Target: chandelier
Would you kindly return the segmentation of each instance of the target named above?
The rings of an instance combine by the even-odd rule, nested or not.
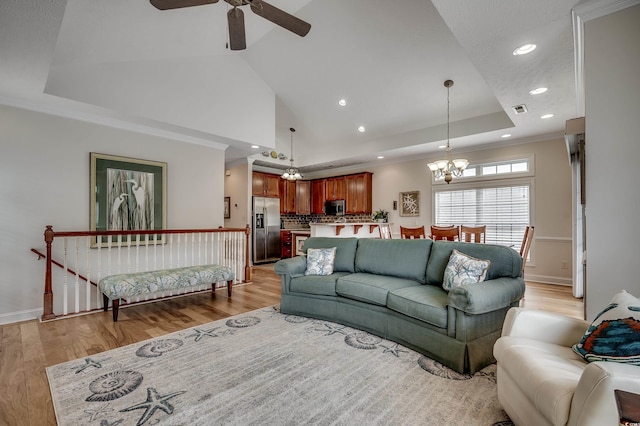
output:
[[[445,182],[449,184],[454,176],[458,177],[462,176],[464,170],[467,166],[469,162],[465,159],[456,159],[452,160],[450,142],[449,143],[450,135],[450,124],[449,91],[450,87],[455,83],[451,80],[445,80],[444,85],[447,89],[447,134],[446,155],[446,159],[436,161],[427,165],[436,179],[444,178]]]
[[[285,170],[281,177],[285,179],[293,181],[302,178],[302,176],[299,172],[297,168],[294,167],[293,148],[293,134],[296,130],[294,128],[290,128],[291,136],[291,140],[290,163],[290,167]]]

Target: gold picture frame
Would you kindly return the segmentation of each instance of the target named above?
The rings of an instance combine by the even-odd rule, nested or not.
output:
[[[414,217],[420,216],[420,191],[408,191],[406,192],[400,192],[399,199],[399,216]]]
[[[113,230],[122,231],[166,229],[166,195],[167,163],[147,160],[95,153],[90,153],[90,231],[104,231]],[[104,246],[108,244],[108,237],[97,237],[91,246],[96,247],[100,245]],[[164,235],[162,239],[158,238],[156,242],[164,242]],[[140,236],[140,240],[144,242],[145,236]],[[117,237],[112,237],[112,242],[117,240]],[[155,243],[157,238],[151,238]]]

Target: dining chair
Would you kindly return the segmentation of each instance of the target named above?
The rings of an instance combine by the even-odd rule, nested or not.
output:
[[[426,234],[424,226],[416,228],[409,228],[400,226],[400,233],[402,239],[421,239],[419,238],[426,239]]]
[[[524,278],[524,272],[529,251],[530,247],[532,243],[534,231],[534,226],[526,226],[525,231],[523,239],[519,253],[523,260],[522,265],[523,263],[522,270],[522,275]]]
[[[486,242],[486,225],[476,226],[470,226],[460,225],[460,239],[465,242],[484,243]]]
[[[431,234],[430,238],[434,240],[442,240],[453,241],[460,240],[460,231],[458,226],[450,226],[444,227],[431,225]]]
[[[378,225],[378,226],[380,234],[380,238],[383,239],[392,239],[392,235],[390,227],[391,226],[387,223],[382,223]]]

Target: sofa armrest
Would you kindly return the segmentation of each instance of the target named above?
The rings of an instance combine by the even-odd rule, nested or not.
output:
[[[592,362],[586,366],[576,387],[571,406],[571,412],[568,425],[594,425],[617,424],[618,414],[614,393],[617,389],[640,394],[640,366],[613,362]]]
[[[525,308],[511,308],[507,313],[504,323],[502,332],[502,336],[512,336],[523,337],[555,344],[566,347],[570,347],[574,344],[578,343],[590,325],[588,321],[572,318],[561,314],[533,309]]]
[[[275,273],[279,275],[288,275],[292,277],[303,275],[306,269],[306,257],[302,256],[297,256],[292,258],[283,259],[279,261],[275,264],[274,269]]]
[[[452,289],[449,293],[448,298],[448,305],[453,308],[463,311],[470,314],[481,314],[491,312],[508,307],[523,297],[525,288],[524,280],[520,277],[516,278],[501,277],[479,283],[463,285]]]

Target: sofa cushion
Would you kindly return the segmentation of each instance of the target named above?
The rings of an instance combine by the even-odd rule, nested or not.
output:
[[[320,249],[310,248],[307,251],[307,264],[305,272],[305,275],[329,275],[333,273],[336,250],[336,246],[331,248],[324,248]]]
[[[292,278],[289,287],[289,291],[293,292],[318,295],[337,296],[335,289],[337,280],[341,277],[350,274],[346,272],[336,272],[330,275],[316,275],[300,276]]]
[[[489,260],[491,263],[486,276],[485,280],[491,280],[500,277],[508,277],[513,278],[520,277],[522,273],[522,259],[516,251],[508,247],[497,245],[460,242],[438,241],[434,241],[431,250],[426,271],[426,284],[441,285],[444,278],[444,272],[452,252],[455,249],[464,254],[480,259]]]
[[[569,418],[571,404],[575,390],[586,364],[582,359],[572,352],[571,348],[528,338],[512,336],[506,336],[499,338],[494,347],[494,355],[501,368],[505,370],[530,401],[533,406],[546,417],[551,424],[566,424]]]
[[[354,262],[356,250],[358,242],[358,238],[343,238],[321,237],[312,237],[305,240],[304,248],[305,254],[309,248],[329,248],[336,247],[336,253],[334,267],[334,272],[355,272]]]
[[[424,285],[416,286],[406,287],[389,292],[387,300],[387,307],[392,310],[441,328],[447,328],[447,293],[439,287]]]
[[[433,241],[426,239],[411,240],[367,239],[359,239],[356,253],[355,266],[356,272],[383,275],[409,279],[423,284],[425,280],[425,273]]]
[[[338,279],[336,285],[336,293],[341,296],[357,300],[382,306],[386,306],[387,302],[387,294],[391,291],[406,287],[417,286],[421,285],[417,282],[412,280],[381,275],[362,273],[356,273],[343,276]]]
[[[603,311],[598,314],[580,341],[572,347],[575,352],[590,362],[595,361],[610,361],[640,365],[640,300],[624,290],[614,295],[610,303]]]
[[[454,249],[451,255],[448,263],[445,269],[442,286],[444,290],[449,291],[454,288],[466,284],[471,284],[484,281],[491,261],[478,259],[460,252]]]

